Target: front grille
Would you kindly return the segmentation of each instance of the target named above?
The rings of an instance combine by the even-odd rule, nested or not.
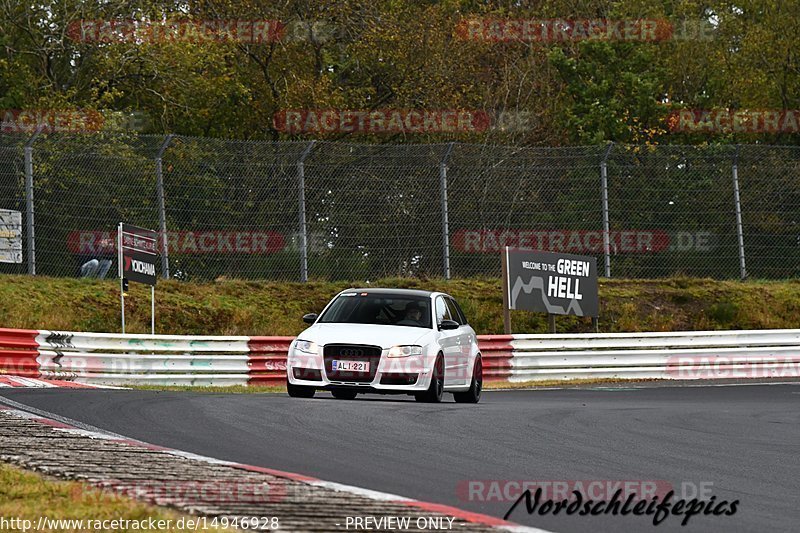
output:
[[[333,381],[366,383],[370,383],[374,378],[380,361],[382,348],[376,346],[345,344],[332,344],[323,346],[324,362],[326,374],[329,380]],[[368,372],[363,372],[332,370],[332,363],[333,359],[349,361],[366,361],[370,363]]]

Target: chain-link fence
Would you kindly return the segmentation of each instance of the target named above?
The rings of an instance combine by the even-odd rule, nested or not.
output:
[[[114,238],[116,225],[122,221],[159,231],[164,241],[161,274],[180,279],[251,278],[285,280],[328,279],[369,280],[387,276],[467,277],[500,275],[499,252],[503,246],[596,255],[601,273],[615,277],[655,278],[679,274],[725,278],[785,278],[800,275],[800,148],[768,146],[607,146],[544,148],[520,148],[453,143],[430,145],[370,145],[345,143],[236,141],[171,136],[47,135],[0,137],[0,209],[21,212],[22,264],[0,263],[0,272],[77,277],[81,265],[93,258],[115,259],[113,251],[98,245],[102,239]]]

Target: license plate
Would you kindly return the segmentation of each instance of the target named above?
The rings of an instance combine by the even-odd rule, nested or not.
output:
[[[332,360],[332,371],[337,371],[369,372],[370,362],[355,361],[336,360]]]

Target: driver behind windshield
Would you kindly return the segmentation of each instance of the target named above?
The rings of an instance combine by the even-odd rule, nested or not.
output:
[[[398,325],[422,326],[422,310],[417,302],[409,302],[406,306],[404,319],[396,323]]]

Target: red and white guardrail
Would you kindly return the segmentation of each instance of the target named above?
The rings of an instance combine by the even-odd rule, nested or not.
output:
[[[800,377],[800,330],[743,330],[733,331],[659,332],[585,334],[524,334],[480,337],[484,356],[484,374],[487,378],[515,382],[603,378],[608,379],[730,379],[763,378],[774,379]]]
[[[598,378],[641,379],[645,378],[668,379],[777,378],[800,377],[800,330],[754,330],[746,331],[534,335],[482,335],[478,337],[486,380],[513,382]],[[0,329],[0,374],[30,380],[56,380],[78,384],[101,385],[141,384],[214,386],[221,385],[279,385],[285,381],[286,356],[292,337],[136,335],[8,329]]]
[[[136,384],[209,386],[282,384],[285,380],[286,356],[292,337],[129,335],[103,333],[63,332],[44,330],[16,330],[0,328],[0,375],[57,380],[100,385],[115,385]]]

